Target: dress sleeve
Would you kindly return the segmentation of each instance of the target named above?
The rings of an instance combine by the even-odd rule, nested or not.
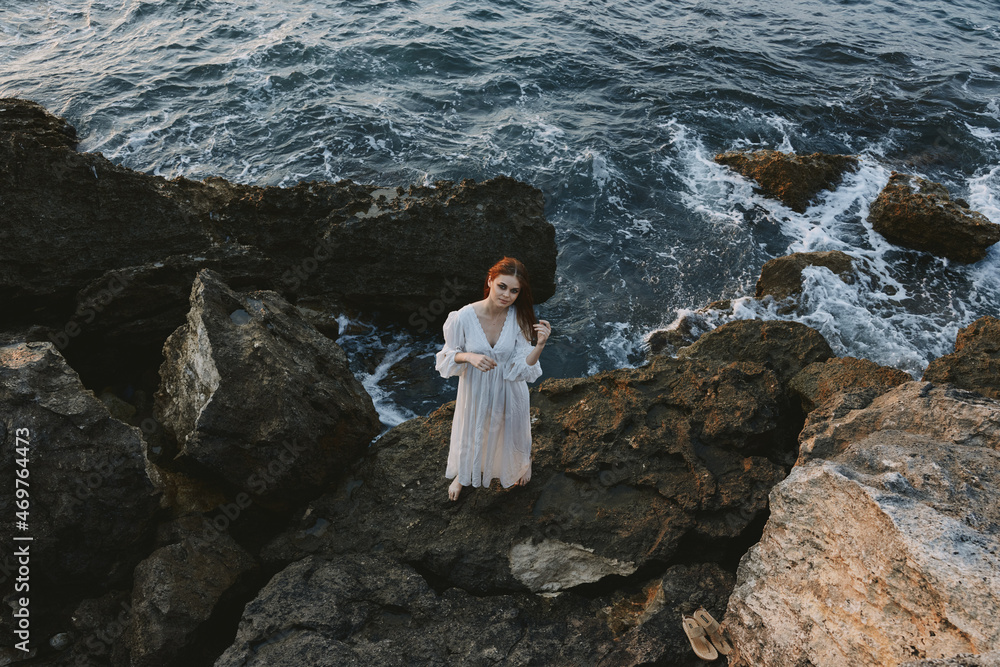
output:
[[[465,351],[465,337],[463,328],[460,323],[458,311],[451,311],[448,316],[443,327],[445,342],[444,346],[436,355],[436,370],[445,378],[452,376],[461,376],[469,364],[454,362],[456,353]]]
[[[539,360],[533,365],[526,364],[526,358],[533,348],[530,342],[524,336],[522,332],[518,329],[516,336],[515,349],[510,361],[503,365],[503,379],[507,381],[514,381],[521,380],[527,382],[533,382],[542,375],[542,371]]]

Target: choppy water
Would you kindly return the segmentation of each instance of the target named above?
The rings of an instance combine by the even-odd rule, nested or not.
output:
[[[780,317],[748,299],[764,261],[794,251],[839,249],[866,263],[877,278],[846,286],[824,269],[810,270],[803,311],[794,317],[821,330],[835,349],[919,374],[930,359],[951,351],[957,330],[980,315],[997,313],[1000,294],[1000,248],[976,265],[963,266],[887,245],[866,223],[867,208],[894,168],[940,181],[995,222],[1000,222],[1000,11],[997,0],[847,0],[579,1],[326,0],[309,2],[146,2],[0,3],[0,94],[29,97],[71,120],[82,136],[81,150],[98,151],[129,167],[170,177],[221,175],[236,181],[288,186],[301,180],[345,178],[388,185],[510,174],[542,189],[560,250],[557,295],[537,309],[557,333],[541,360],[546,376],[574,376],[641,362],[643,335],[719,298],[736,298],[739,317]],[[377,399],[387,424],[426,411],[453,396],[453,387],[427,371],[440,340],[410,329],[353,324],[342,340]],[[858,154],[864,167],[821,203],[801,215],[754,194],[750,184],[711,161],[717,151],[757,148]]]

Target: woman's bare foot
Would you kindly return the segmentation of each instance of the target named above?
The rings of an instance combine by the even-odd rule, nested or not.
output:
[[[456,477],[449,487],[448,492],[450,500],[454,501],[458,499],[461,489],[463,488],[457,477]]]
[[[526,485],[528,481],[525,477],[521,477],[515,484],[518,486],[524,486]]]

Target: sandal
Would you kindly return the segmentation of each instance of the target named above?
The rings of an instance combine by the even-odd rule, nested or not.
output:
[[[720,624],[703,608],[699,608],[694,613],[694,617],[699,626],[704,629],[713,646],[717,649],[719,654],[726,655],[731,653],[733,648],[729,641],[723,637]]]
[[[719,655],[714,645],[709,642],[705,630],[694,617],[682,615],[683,629],[689,640],[696,655],[703,660],[713,660],[718,659]]]

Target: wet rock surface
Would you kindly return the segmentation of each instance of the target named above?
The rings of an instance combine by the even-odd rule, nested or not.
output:
[[[779,300],[802,292],[802,271],[809,266],[823,267],[830,270],[846,282],[852,282],[855,276],[853,261],[848,254],[838,251],[796,253],[770,260],[763,265],[756,287],[755,298],[761,298],[770,294]]]
[[[757,183],[762,194],[767,197],[780,200],[784,205],[799,213],[803,213],[822,191],[834,189],[841,181],[845,173],[856,171],[858,167],[858,159],[853,156],[816,153],[805,155],[798,155],[770,150],[762,150],[750,152],[737,151],[715,155],[715,161],[730,168]]]
[[[888,183],[871,206],[868,218],[874,229],[892,243],[908,248],[919,250],[962,263],[974,263],[984,258],[989,247],[1000,240],[1000,225],[993,223],[980,213],[968,209],[968,205],[958,200],[953,200],[944,186],[915,176],[893,172]]]
[[[949,383],[968,390],[975,391],[994,399],[1000,399],[1000,319],[993,317],[983,317],[960,330],[956,338],[955,351],[951,354],[940,357],[930,363],[924,372],[923,380],[936,383]]]

